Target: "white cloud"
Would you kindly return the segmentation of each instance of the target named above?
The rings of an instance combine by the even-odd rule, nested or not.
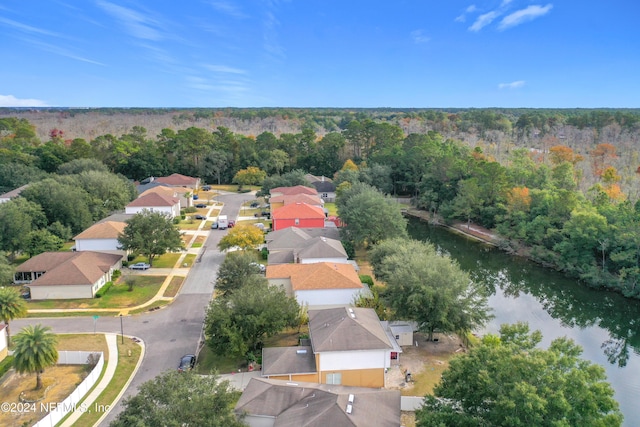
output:
[[[211,71],[219,73],[241,74],[247,74],[245,70],[240,69],[227,66],[223,65],[204,65],[205,68]]]
[[[44,101],[36,99],[19,99],[12,95],[0,95],[0,107],[45,107],[49,105]]]
[[[423,34],[423,30],[415,30],[411,32],[412,40],[413,38],[414,43],[419,44],[421,44],[426,43],[430,41],[430,37],[427,36]]]
[[[455,22],[465,22],[466,20],[466,14],[472,13],[476,11],[477,9],[477,7],[476,6],[472,4],[465,9],[464,13],[463,13],[454,19]]]
[[[48,36],[52,36],[59,37],[59,34],[50,31],[35,27],[24,24],[19,22],[4,18],[0,17],[0,23],[4,24],[27,33],[34,33]]]
[[[504,30],[532,20],[545,15],[553,8],[553,4],[547,4],[546,6],[532,5],[512,13],[503,18],[498,27],[499,30]]]
[[[163,37],[157,29],[152,27],[158,27],[158,23],[153,19],[140,13],[128,8],[104,1],[98,1],[97,4],[104,10],[115,18],[120,21],[130,34],[138,38],[149,40],[161,40]]]
[[[513,1],[511,0],[503,0],[500,6],[500,7],[504,7],[511,3]]]
[[[481,30],[484,27],[488,25],[497,18],[500,14],[496,11],[493,11],[480,15],[472,25],[467,29],[470,31],[476,32]]]
[[[230,2],[226,1],[210,1],[209,4],[217,10],[235,18],[246,18],[247,16],[234,4]]]
[[[524,86],[525,85],[525,81],[521,80],[517,81],[515,81],[508,83],[500,83],[498,86],[499,89],[516,89]]]

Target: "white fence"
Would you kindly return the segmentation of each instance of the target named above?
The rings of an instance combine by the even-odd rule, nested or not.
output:
[[[36,427],[53,427],[70,412],[76,410],[85,412],[89,409],[79,404],[80,401],[91,388],[93,387],[100,376],[104,365],[104,356],[102,352],[70,351],[60,351],[59,354],[58,364],[88,364],[90,356],[98,357],[95,367],[76,389],[62,402],[55,402],[55,408],[50,413],[33,426]],[[53,405],[48,406],[53,408]]]

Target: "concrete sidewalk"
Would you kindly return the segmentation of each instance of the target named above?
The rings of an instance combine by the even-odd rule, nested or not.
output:
[[[87,397],[83,400],[83,407],[92,408],[94,402],[109,384],[114,375],[118,362],[117,334],[104,334],[107,342],[109,355],[104,373],[101,379]],[[77,410],[72,412],[70,416],[61,424],[61,427],[72,427],[84,413],[83,411]]]
[[[175,297],[165,297],[164,293],[170,284],[174,276],[185,277],[188,275],[189,269],[182,266],[185,257],[189,254],[194,254],[197,256],[204,250],[203,247],[197,248],[192,248],[193,244],[199,235],[203,235],[202,230],[207,221],[202,220],[197,230],[192,230],[187,234],[192,234],[190,241],[186,245],[186,250],[180,255],[173,268],[160,268],[151,272],[148,271],[142,272],[138,275],[166,275],[166,277],[156,294],[149,300],[144,303],[134,307],[120,308],[55,309],[37,309],[29,310],[30,313],[39,313],[44,314],[48,313],[71,312],[112,312],[114,316],[127,315],[132,311],[147,307],[152,307],[153,304],[161,300],[166,301],[172,301]],[[210,206],[207,216],[214,208],[223,210],[224,204],[219,202]],[[207,230],[204,235],[208,234],[210,230]]]

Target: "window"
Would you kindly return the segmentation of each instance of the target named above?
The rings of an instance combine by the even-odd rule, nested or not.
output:
[[[327,374],[326,377],[326,384],[339,385],[341,384],[341,373],[334,373],[332,374]]]
[[[296,218],[294,222],[295,222],[295,225],[299,225],[300,221],[299,218]]]
[[[395,335],[395,339],[398,340],[400,339],[400,336],[399,335]]]

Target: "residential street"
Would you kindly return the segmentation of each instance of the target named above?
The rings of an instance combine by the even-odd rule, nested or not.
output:
[[[199,262],[194,263],[179,294],[174,301],[163,309],[150,313],[124,317],[122,321],[125,336],[134,336],[143,340],[146,347],[145,357],[139,370],[124,395],[125,397],[135,393],[139,385],[170,369],[176,369],[181,355],[195,353],[200,342],[206,308],[213,292],[217,271],[225,256],[217,250],[217,243],[226,232],[219,230],[212,230],[203,247],[203,252]],[[94,332],[94,319],[90,317],[71,317],[73,318],[19,319],[11,322],[12,330],[16,332],[26,325],[39,323],[52,327],[53,331],[58,333],[71,332]],[[254,198],[251,193],[241,194],[230,193],[218,197],[219,201],[224,203],[223,213],[230,218],[237,218],[242,201]],[[99,332],[121,333],[121,318],[108,315],[97,320],[96,329]],[[119,403],[101,425],[108,425],[122,409]]]

